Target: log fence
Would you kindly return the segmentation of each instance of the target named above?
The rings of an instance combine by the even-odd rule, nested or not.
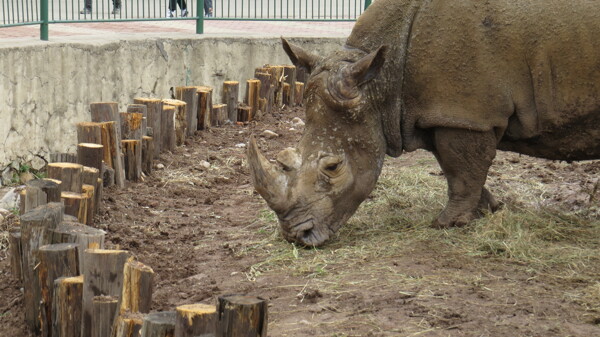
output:
[[[12,229],[9,234],[11,272],[23,284],[25,320],[27,327],[35,336],[52,337],[152,337],[233,336],[264,337],[267,330],[267,303],[262,298],[240,295],[221,296],[215,305],[197,303],[179,306],[168,312],[151,312],[154,272],[151,267],[135,260],[128,251],[105,248],[105,231],[94,228],[94,217],[101,207],[103,188],[113,186],[124,187],[126,182],[139,182],[152,173],[152,162],[163,152],[173,150],[196,132],[232,123],[244,124],[287,105],[301,105],[305,85],[295,80],[304,76],[292,66],[265,66],[255,69],[255,78],[247,80],[244,101],[239,102],[240,84],[234,81],[224,81],[221,101],[213,105],[213,89],[205,86],[184,86],[175,88],[176,99],[136,98],[120,113],[116,102],[96,102],[90,104],[90,121],[77,124],[77,153],[52,154],[47,168],[48,178],[29,181],[21,194],[21,227]]]

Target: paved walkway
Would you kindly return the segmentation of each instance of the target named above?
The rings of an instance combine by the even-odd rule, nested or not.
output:
[[[70,42],[118,40],[137,38],[158,37],[199,37],[195,32],[195,21],[191,20],[168,20],[170,21],[142,22],[75,23],[71,24],[51,24],[49,30],[50,42]],[[239,37],[344,37],[349,35],[355,22],[294,22],[220,21],[205,21],[203,36],[210,37],[220,36]],[[39,25],[0,28],[0,48],[19,46],[49,43],[39,40]]]

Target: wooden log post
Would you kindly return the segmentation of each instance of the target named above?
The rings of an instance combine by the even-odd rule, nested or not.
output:
[[[93,318],[90,333],[90,337],[110,337],[118,304],[118,298],[113,296],[99,295],[101,296],[94,296],[92,300],[92,316]]]
[[[116,133],[117,129],[115,122],[105,122],[101,123],[102,133],[102,144],[104,147],[104,162],[114,170],[115,184],[120,187],[124,187],[125,181],[124,167],[119,135]]]
[[[225,125],[226,121],[228,120],[227,115],[227,106],[224,104],[216,104],[214,105],[213,106],[213,110],[212,115],[215,116],[216,120],[216,124],[212,124],[216,126],[221,126]]]
[[[95,198],[96,198],[95,203],[95,210],[98,214],[102,204],[103,187],[104,185],[102,178],[97,178]]]
[[[172,99],[164,99],[163,104],[175,107],[176,111],[175,112],[174,124],[176,139],[176,145],[179,146],[184,145],[187,134],[187,130],[188,126],[187,121],[187,105],[184,101]]]
[[[82,122],[77,124],[77,137],[78,143],[87,143],[102,144],[101,131],[101,127],[100,123],[92,122]]]
[[[54,282],[54,286],[52,312],[52,325],[53,331],[52,336],[57,337],[81,337],[82,298],[83,282],[83,276],[57,278]]]
[[[162,129],[161,125],[163,120],[163,104],[161,99],[147,98],[134,98],[134,104],[142,104],[146,105],[147,109],[147,124],[152,130],[152,136],[154,140],[155,150],[154,156],[157,158],[162,151]]]
[[[284,80],[284,66],[268,66],[267,69],[272,78],[273,92],[274,97],[273,98],[273,108],[281,108],[283,100],[282,91]]]
[[[214,305],[200,304],[191,304],[176,307],[176,320],[175,324],[174,337],[187,337],[204,336],[208,337],[212,336],[216,336],[217,321],[216,308]]]
[[[114,324],[114,328],[113,337],[140,337],[143,321],[144,315],[139,313],[133,313],[127,312],[117,317]]]
[[[237,111],[239,92],[239,82],[235,81],[225,81],[223,83],[222,98],[221,102],[227,105],[228,114],[228,118],[231,122],[236,123],[237,119],[238,112]]]
[[[23,215],[26,211],[26,204],[25,206],[26,200],[26,189],[21,189],[23,190],[19,191],[19,215]]]
[[[65,208],[64,213],[70,215],[75,216],[81,224],[85,224],[87,220],[87,208],[88,196],[82,193],[68,192],[61,192],[61,198]]]
[[[45,179],[35,179],[27,182],[26,184],[25,205],[25,211],[44,205],[50,202],[61,202],[60,195],[60,185],[55,182],[51,180]]]
[[[118,102],[94,102],[90,104],[91,121],[99,123],[112,121],[117,122],[119,121]],[[120,133],[117,134],[120,136]]]
[[[95,211],[94,207],[95,193],[95,185],[84,184],[82,187],[82,193],[86,198],[86,220],[82,223],[90,226],[94,224],[94,218]]]
[[[143,133],[142,129],[143,115],[142,113],[134,113],[120,112],[120,125],[122,137],[122,140],[128,139],[132,139],[141,140]]]
[[[288,94],[287,97],[288,106],[294,106],[295,102],[295,87],[297,79],[296,72],[296,67],[292,65],[285,65],[283,70],[284,76],[284,81],[288,84],[290,89]]]
[[[246,84],[246,88],[245,103],[251,107],[250,114],[248,120],[250,121],[255,118],[259,111],[259,98],[261,84],[260,80],[256,79],[249,79]]]
[[[22,272],[22,261],[21,259],[22,255],[21,236],[21,232],[17,231],[10,231],[9,234],[9,254],[10,258],[11,272],[14,278],[20,281],[23,279]]]
[[[102,191],[102,180],[99,181],[100,175],[100,171],[96,168],[85,166],[83,168],[83,176],[82,180],[84,185],[90,185],[94,186],[94,193],[93,206],[92,208],[93,212],[91,215],[98,213],[98,208],[101,201],[101,196],[99,195]],[[88,213],[88,218],[90,215]]]
[[[187,136],[192,136],[198,128],[197,106],[198,102],[197,95],[197,87],[191,86],[184,86],[180,87],[175,87],[175,95],[176,99],[180,100],[185,102],[187,107],[186,119],[187,125]]]
[[[260,86],[259,97],[259,109],[265,114],[270,114],[271,112],[273,102],[272,101],[272,95],[269,93],[272,91],[271,76],[268,72],[256,72],[255,77],[261,82]]]
[[[84,263],[82,273],[84,277],[82,314],[82,336],[92,336],[92,330],[96,325],[97,316],[94,315],[94,297],[104,295],[117,297],[121,295],[123,282],[123,271],[124,265],[129,257],[128,251],[118,250],[88,249],[84,251]],[[107,334],[101,337],[109,336],[112,326],[112,320],[111,325],[108,327]],[[115,311],[119,304],[115,302]],[[110,319],[114,319],[114,310],[113,315]]]
[[[121,299],[121,303],[119,311],[121,315],[127,312],[149,313],[151,308],[152,300],[152,294],[154,279],[154,271],[148,266],[138,261],[131,259],[125,263],[123,273],[123,289]]]
[[[142,172],[148,176],[152,174],[152,169],[154,157],[154,142],[153,138],[145,135],[142,139]]]
[[[79,270],[84,271],[84,251],[89,248],[102,249],[104,248],[105,237],[106,233],[105,231],[81,224],[63,221],[54,229],[50,233],[51,236],[50,243],[54,244],[67,243],[75,243],[78,247],[78,252]]]
[[[37,334],[40,330],[39,313],[39,304],[41,296],[39,284],[36,272],[36,267],[39,263],[39,247],[51,243],[48,242],[49,232],[57,227],[63,220],[64,208],[61,203],[48,203],[48,204],[32,209],[21,216],[21,238],[22,256],[23,290],[24,294],[23,298],[26,324],[29,330]]]
[[[292,102],[290,100],[290,93],[292,92],[291,87],[288,83],[283,83],[282,92],[282,107],[285,106],[291,106],[292,104]]]
[[[197,89],[197,97],[198,103],[197,107],[198,111],[197,115],[198,119],[198,130],[204,130],[209,129],[212,125],[213,118],[212,117],[212,107],[213,109],[212,96],[213,90],[211,87],[203,86],[198,86]]]
[[[103,184],[104,187],[110,187],[114,185],[115,181],[115,170],[103,162],[102,176]]]
[[[124,154],[125,171],[126,175],[126,179],[133,182],[137,182],[141,181],[142,165],[142,145],[140,140],[127,139],[121,141],[122,145],[122,150]]]
[[[39,258],[40,262],[37,269],[39,282],[41,291],[40,314],[41,328],[41,337],[52,337],[53,327],[53,312],[52,314],[54,291],[54,281],[61,277],[70,277],[79,275],[78,262],[78,250],[76,244],[68,243],[63,244],[52,244],[43,246],[39,248]]]
[[[73,163],[50,163],[47,167],[48,178],[59,180],[61,181],[61,192],[73,192],[80,193],[82,188],[83,183],[82,179],[83,171],[83,166],[79,164]]]
[[[76,163],[77,161],[76,154],[74,153],[50,153],[50,158],[49,162],[52,163],[63,162],[72,163]]]
[[[294,102],[296,106],[301,106],[303,105],[304,93],[304,83],[302,82],[297,82],[295,83],[294,92],[295,102]]]
[[[100,144],[88,143],[79,143],[77,149],[77,155],[78,163],[85,167],[89,167],[97,169],[99,173],[101,173],[102,167],[102,163],[104,156],[104,146]],[[99,130],[101,133],[101,129],[99,125]]]
[[[142,137],[147,135],[147,131],[148,123],[147,125],[148,116],[148,112],[147,114],[148,109],[146,105],[142,104],[129,104],[126,111],[129,113],[141,113],[142,115],[142,124],[141,129],[142,133]]]
[[[176,317],[176,312],[172,311],[166,312],[159,312],[151,313],[145,316],[143,320],[142,328],[141,333],[141,337],[170,337],[174,336],[175,325]]]
[[[248,122],[251,115],[251,107],[246,105],[239,105],[238,108],[238,114],[237,121],[240,122]]]
[[[161,145],[162,151],[174,151],[176,142],[175,128],[175,124],[174,120],[176,112],[176,108],[173,106],[164,104],[162,110],[163,108],[162,122],[161,126],[162,128],[161,132],[162,136],[162,143]],[[157,144],[155,141],[155,148]]]
[[[227,295],[218,297],[217,312],[218,317],[217,328],[217,337],[267,337],[267,332],[268,315],[267,310],[267,301],[258,297],[239,295]]]

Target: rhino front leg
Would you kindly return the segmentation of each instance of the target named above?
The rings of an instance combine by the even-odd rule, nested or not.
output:
[[[434,131],[434,153],[443,171],[448,183],[448,202],[445,208],[434,222],[433,227],[444,228],[455,226],[462,226],[480,216],[482,209],[496,210],[499,206],[491,194],[484,187],[488,171],[496,152],[496,138],[494,132],[479,132],[460,129],[439,128]]]

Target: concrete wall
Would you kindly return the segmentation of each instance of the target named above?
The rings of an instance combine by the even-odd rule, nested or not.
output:
[[[253,77],[254,69],[264,64],[290,64],[278,38],[198,38],[173,39],[155,38],[107,42],[38,44],[30,46],[0,49],[0,171],[12,162],[29,163],[35,167],[44,164],[38,155],[47,159],[50,152],[76,152],[76,123],[89,120],[89,102],[117,101],[122,112],[134,97],[147,97],[168,98],[170,87],[189,85],[209,85],[215,88],[215,100],[220,96],[222,81],[235,80],[242,82]],[[325,53],[343,44],[343,39],[335,38],[318,39],[293,39],[289,40],[318,53]]]

